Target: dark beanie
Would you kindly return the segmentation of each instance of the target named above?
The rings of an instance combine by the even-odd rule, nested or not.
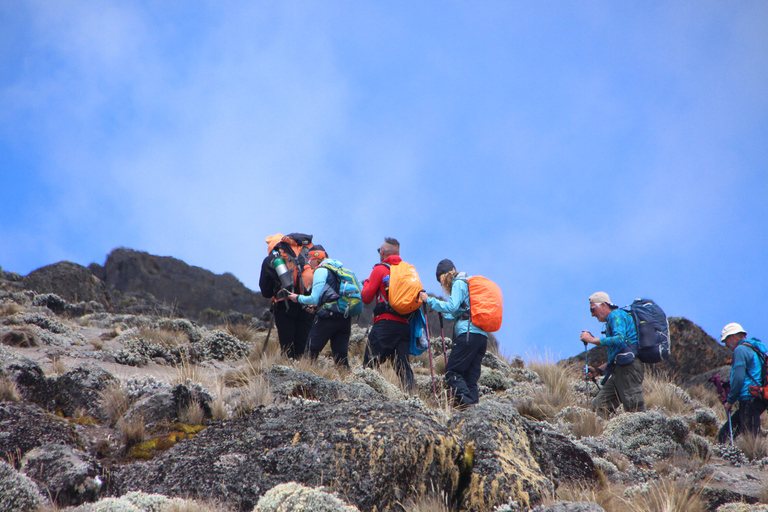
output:
[[[452,270],[455,270],[455,267],[452,261],[447,259],[444,259],[438,263],[436,271],[436,276],[439,283],[440,279],[440,276]]]

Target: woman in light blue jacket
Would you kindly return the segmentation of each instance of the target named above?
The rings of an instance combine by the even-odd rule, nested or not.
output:
[[[487,348],[488,334],[472,323],[469,308],[469,287],[466,274],[457,272],[453,263],[445,258],[437,266],[436,277],[449,297],[447,301],[427,296],[426,292],[421,292],[421,299],[428,304],[431,309],[440,312],[449,320],[455,321],[452,349],[446,365],[446,380],[456,405],[460,407],[479,403],[478,381],[481,374],[481,364]]]

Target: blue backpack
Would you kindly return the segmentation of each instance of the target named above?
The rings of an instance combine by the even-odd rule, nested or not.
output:
[[[669,325],[665,313],[655,302],[649,299],[636,299],[631,305],[621,308],[632,316],[635,322],[638,337],[637,354],[641,361],[648,364],[653,364],[661,362],[669,358],[670,350]]]
[[[410,320],[410,345],[409,352],[411,355],[418,356],[422,354],[429,346],[429,341],[427,337],[426,319],[420,307],[419,309],[414,312]]]
[[[342,314],[346,317],[353,316],[359,316],[363,311],[364,305],[361,298],[362,287],[358,279],[352,271],[342,266],[340,261],[332,259],[327,259],[320,267],[326,268],[329,272],[329,278],[326,283],[321,296],[322,309],[333,312]]]

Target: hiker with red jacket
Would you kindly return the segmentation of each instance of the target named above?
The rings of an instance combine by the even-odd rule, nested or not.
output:
[[[368,337],[369,342],[364,355],[364,367],[375,367],[388,360],[392,360],[396,371],[400,378],[404,388],[409,392],[413,392],[415,388],[415,382],[412,369],[409,362],[410,340],[410,325],[408,319],[395,311],[389,305],[389,291],[390,269],[388,265],[399,265],[402,261],[399,255],[399,242],[393,238],[385,238],[384,242],[378,250],[380,258],[380,263],[375,265],[368,279],[364,280],[361,295],[363,303],[368,304],[376,300],[373,324]]]
[[[730,436],[731,428],[734,437],[745,431],[758,435],[761,431],[761,422],[760,417],[767,407],[762,399],[751,395],[749,386],[762,386],[762,378],[763,358],[768,349],[761,341],[754,338],[748,339],[746,332],[739,323],[729,323],[723,329],[721,335],[721,341],[729,348],[733,350],[733,362],[731,366],[730,389],[725,404],[726,413],[731,414],[730,429],[728,420],[723,426],[718,435],[718,442],[725,444]],[[733,405],[738,401],[738,410],[732,411]]]
[[[279,233],[266,238],[268,249],[268,256],[263,260],[259,284],[263,297],[272,299],[271,311],[272,311],[281,349],[290,358],[300,358],[306,350],[308,336],[314,322],[314,313],[298,304],[293,304],[287,300],[288,295],[293,292],[302,295],[308,294],[311,288],[312,278],[312,271],[308,263],[308,251],[312,246],[312,236],[298,233],[294,233],[284,236]],[[287,282],[282,282],[276,267],[281,264],[286,265],[280,269],[289,271],[283,277]]]
[[[440,312],[449,320],[455,321],[453,346],[446,365],[445,379],[453,397],[454,405],[461,407],[479,403],[479,392],[478,383],[481,373],[481,364],[487,350],[488,334],[472,322],[468,306],[470,302],[469,286],[465,272],[457,272],[451,260],[444,259],[437,265],[436,276],[443,289],[450,296],[446,302],[421,292],[421,300],[427,303],[431,309]]]

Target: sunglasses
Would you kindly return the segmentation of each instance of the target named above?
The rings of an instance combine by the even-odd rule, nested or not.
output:
[[[595,312],[593,311],[599,307],[599,306],[603,304],[604,303],[594,303],[590,305],[590,312]]]

